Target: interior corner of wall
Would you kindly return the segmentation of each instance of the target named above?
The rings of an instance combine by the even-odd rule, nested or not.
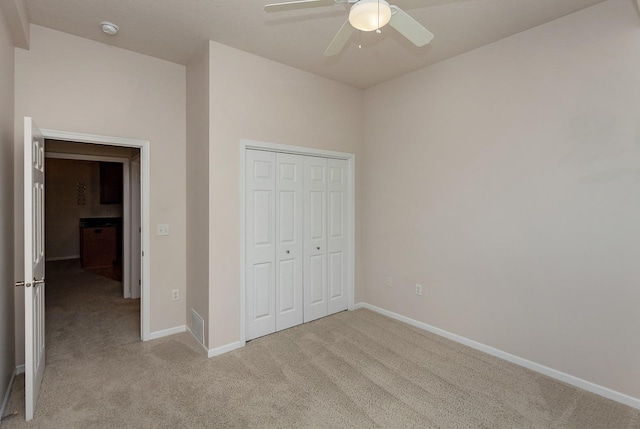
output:
[[[5,17],[13,42],[14,46],[22,49],[29,50],[30,48],[30,29],[31,25],[24,1],[25,0],[9,0],[0,2],[0,8]]]

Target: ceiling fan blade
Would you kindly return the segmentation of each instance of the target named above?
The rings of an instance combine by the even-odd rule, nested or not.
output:
[[[335,5],[335,0],[299,0],[297,1],[268,4],[264,7],[264,12],[277,12],[298,9],[314,7],[326,6]]]
[[[406,38],[417,46],[420,47],[429,43],[435,36],[423,26],[409,15],[396,6],[391,6],[394,12],[391,17],[389,24]]]
[[[355,30],[347,20],[340,29],[325,51],[323,56],[333,56],[339,54],[342,50],[348,41]]]

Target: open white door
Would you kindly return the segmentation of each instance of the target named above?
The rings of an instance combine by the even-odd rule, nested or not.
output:
[[[25,117],[24,124],[24,245],[25,313],[25,392],[26,420],[33,419],[45,366],[45,320],[44,307],[45,293],[44,216],[44,136],[29,117]]]

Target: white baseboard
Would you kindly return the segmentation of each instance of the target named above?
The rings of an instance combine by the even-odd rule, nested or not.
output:
[[[14,383],[15,377],[17,374],[17,368],[14,368],[4,396],[3,401],[0,407],[0,418],[5,415],[5,411],[9,401],[12,389]]]
[[[427,331],[494,356],[577,387],[612,400],[640,410],[640,399],[613,390],[565,373],[525,359],[447,331],[364,302],[356,303],[353,309],[365,308],[410,325]]]
[[[46,257],[45,260],[47,262],[54,261],[71,260],[76,259],[80,259],[80,255],[72,255],[72,256],[52,257]]]
[[[211,349],[209,349],[207,354],[209,358],[223,354],[237,349],[245,346],[245,342],[241,341],[237,341],[235,342]]]
[[[17,365],[15,371],[16,371],[16,375],[19,375],[25,373],[25,365],[23,364],[19,365]]]
[[[218,347],[212,349],[208,349],[205,345],[201,343],[191,330],[189,326],[187,326],[186,329],[192,335],[195,340],[201,347],[207,357],[210,358],[232,351],[245,346],[245,342],[241,341],[238,341]]]
[[[151,332],[148,339],[153,340],[161,338],[167,336],[185,332],[186,331],[186,327],[185,325],[181,325],[179,326],[178,326],[162,330],[153,332]]]
[[[204,353],[204,354],[208,356],[208,353],[209,351],[204,344],[203,345],[200,341],[191,330],[189,326],[186,326],[186,331],[190,333],[198,344],[199,344],[202,349]]]

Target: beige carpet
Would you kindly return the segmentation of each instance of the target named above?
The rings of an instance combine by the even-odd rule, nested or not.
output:
[[[48,267],[47,345],[48,361],[35,420],[24,423],[23,376],[17,379],[8,410],[21,412],[3,423],[2,428],[288,428],[607,428],[640,428],[640,412],[366,310],[345,312],[250,342],[245,348],[208,360],[188,333],[145,343],[139,342],[138,303],[119,299],[119,283],[80,271],[77,267],[61,264]]]

